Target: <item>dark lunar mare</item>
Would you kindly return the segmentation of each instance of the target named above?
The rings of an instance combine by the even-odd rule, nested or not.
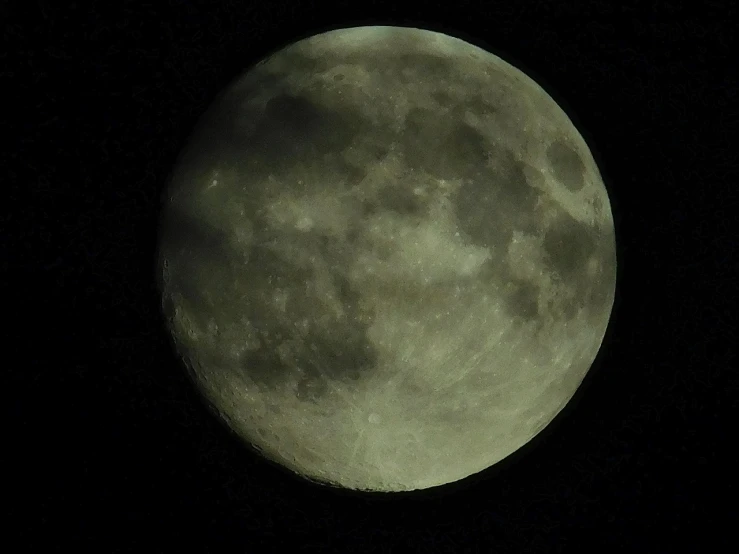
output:
[[[213,347],[209,349],[203,343],[198,354],[200,362],[226,368],[234,362],[227,355],[228,347],[246,339],[238,333],[239,323],[245,316],[255,328],[260,346],[257,350],[243,352],[238,362],[241,373],[263,388],[279,387],[295,377],[298,382],[297,396],[300,400],[317,401],[327,388],[324,378],[349,383],[360,379],[376,365],[377,353],[366,334],[373,314],[362,310],[358,294],[343,273],[350,250],[336,240],[314,234],[276,230],[263,223],[256,224],[256,245],[245,252],[236,249],[230,235],[185,210],[172,209],[165,218],[162,233],[162,252],[169,266],[169,292],[178,293],[201,329],[206,327],[211,318],[218,324],[218,330]],[[322,303],[314,285],[314,269],[304,261],[312,255],[325,261],[343,313],[337,314]],[[170,295],[165,295],[164,313],[173,318],[175,306]],[[275,302],[275,293],[285,293],[284,306]],[[291,248],[307,255],[290,259]],[[297,325],[305,320],[306,326]]]
[[[327,390],[325,379],[349,383],[361,378],[377,364],[377,352],[367,336],[372,314],[362,312],[358,294],[343,274],[341,267],[334,264],[329,265],[331,278],[344,313],[338,314],[323,306],[311,282],[313,278],[312,270],[294,264],[264,246],[255,246],[251,251],[247,269],[248,295],[246,299],[246,313],[255,326],[262,346],[259,350],[245,353],[240,360],[242,371],[260,386],[267,388],[282,384],[290,377],[298,376],[298,399],[316,401]],[[330,260],[331,243],[314,235],[313,245],[319,256]],[[286,293],[284,307],[277,306],[272,298],[278,290]],[[297,325],[303,321],[308,324],[304,327]]]
[[[557,140],[547,147],[546,154],[548,160],[554,171],[556,177],[566,188],[572,192],[576,192],[582,189],[585,184],[584,174],[585,170],[584,162],[573,148],[563,140]]]
[[[608,309],[616,270],[615,241],[604,233],[599,227],[578,221],[562,209],[557,218],[545,234],[543,245],[545,260],[559,278],[576,292],[575,299],[562,305],[562,315],[566,318],[572,317],[580,307],[585,307],[589,313],[598,316]],[[591,257],[597,261],[598,267],[594,274],[589,274],[586,268]]]

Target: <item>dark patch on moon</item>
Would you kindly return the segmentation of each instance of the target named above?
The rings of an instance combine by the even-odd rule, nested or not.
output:
[[[299,194],[321,190],[332,191],[357,185],[366,175],[371,162],[381,159],[390,149],[389,142],[383,140],[390,132],[380,133],[358,113],[354,114],[347,108],[345,114],[335,108],[328,108],[307,98],[286,96],[271,100],[252,134],[242,144],[242,149],[229,155],[244,178],[244,184],[264,183],[270,175],[279,183],[282,190]],[[352,145],[361,156],[350,161],[345,154]],[[266,193],[266,197],[278,191],[273,188],[272,192],[252,190],[250,196]]]
[[[569,320],[575,317],[587,297],[587,293],[582,290],[575,290],[575,295],[573,298],[562,301],[557,305],[552,307],[552,311],[556,316],[558,315],[560,319]]]
[[[284,383],[291,377],[298,377],[298,399],[316,401],[327,389],[321,381],[324,377],[333,381],[353,382],[377,364],[377,353],[367,336],[371,315],[361,310],[358,292],[353,290],[348,280],[341,273],[339,265],[331,264],[332,277],[343,311],[341,315],[325,308],[311,286],[312,272],[287,261],[267,248],[259,246],[253,249],[246,271],[250,290],[246,303],[244,314],[257,328],[262,348],[242,355],[241,367],[258,385],[268,388]],[[276,304],[273,297],[278,290],[286,293],[281,307]],[[318,240],[319,249],[329,248],[327,241]],[[307,324],[300,328],[295,326],[303,320]]]
[[[494,247],[504,252],[512,237],[513,231],[522,231],[537,232],[538,223],[535,208],[540,193],[528,183],[524,170],[524,164],[514,158],[510,152],[501,148],[496,148],[490,151],[491,163],[461,187],[457,194],[455,205],[456,216],[461,229],[475,244],[485,247]]]
[[[604,313],[606,309],[610,309],[611,305],[614,285],[617,276],[616,271],[616,257],[615,238],[603,235],[600,238],[598,245],[596,258],[599,264],[598,272],[592,277],[589,302],[590,311],[594,314],[600,315]]]
[[[417,195],[407,186],[402,183],[392,183],[381,188],[377,195],[376,199],[372,202],[368,208],[367,213],[374,213],[382,209],[397,213],[406,216],[418,216],[422,214],[425,208],[425,204],[421,198]]]
[[[285,366],[278,353],[279,341],[281,337],[269,337],[261,336],[261,347],[257,350],[246,352],[240,359],[241,366],[245,374],[249,377],[259,386],[269,389],[273,388],[284,382],[291,368]]]
[[[478,176],[465,182],[457,193],[455,208],[459,227],[473,243],[492,249],[493,256],[484,266],[480,277],[485,281],[505,284],[501,294],[505,311],[510,317],[536,321],[540,316],[538,300],[540,288],[538,283],[517,278],[512,272],[507,259],[507,250],[514,232],[520,231],[534,235],[543,233],[541,218],[536,206],[542,194],[527,182],[523,163],[515,158],[511,152],[503,148],[494,148],[489,153],[489,167]],[[545,262],[562,282],[575,293],[572,300],[563,300],[555,307],[549,307],[558,313],[557,317],[572,318],[582,304],[588,305],[588,299],[598,286],[588,272],[587,264],[597,250],[599,237],[596,229],[578,221],[561,209],[558,218],[544,234],[543,246]]]
[[[518,279],[511,281],[510,291],[505,297],[506,308],[509,314],[523,318],[525,320],[531,320],[536,319],[539,314],[538,298],[539,294],[539,286],[529,281]]]
[[[285,94],[273,97],[268,101],[263,114],[251,139],[253,149],[274,164],[289,163],[299,160],[306,161],[324,153],[339,150],[352,140],[358,129],[356,125],[352,123],[335,111],[312,101],[305,96],[294,96]]]
[[[574,294],[572,298],[559,303],[558,309],[562,318],[572,318],[582,307],[591,314],[601,316],[605,310],[609,309],[616,275],[615,240],[605,230],[576,220],[563,211],[545,234],[543,244],[546,262],[561,280]],[[589,271],[588,265],[591,260],[597,264],[595,271]]]
[[[352,164],[351,164],[342,159],[340,170],[340,175],[343,179],[344,185],[348,188],[356,186],[367,176],[367,168]]]
[[[557,140],[548,146],[546,152],[547,159],[554,172],[556,178],[571,192],[576,192],[582,189],[585,183],[584,178],[585,166],[581,158],[575,150],[563,140]]]
[[[488,148],[482,135],[474,128],[462,122],[456,122],[445,139],[445,146],[449,148],[443,152],[445,162],[450,163],[456,160],[456,173],[448,177],[452,178],[460,178],[476,172],[485,164],[488,156]]]
[[[440,90],[435,90],[437,91],[432,92],[431,96],[440,106],[444,108],[448,108],[452,106],[454,102],[450,94],[444,91]]]
[[[478,116],[482,115],[482,116],[491,114],[497,111],[493,105],[488,102],[479,94],[475,94],[465,98],[464,102],[465,106],[473,113]]]
[[[183,210],[173,207],[164,215],[160,234],[163,254],[170,268],[170,287],[189,301],[201,305],[207,305],[209,300],[213,302],[217,311],[228,303],[228,299],[216,292],[223,291],[222,282],[233,282],[230,277],[233,272],[234,265],[241,253],[233,248],[230,235],[224,230],[212,226],[203,219]]]
[[[365,218],[367,218],[377,214],[380,209],[380,205],[378,201],[374,199],[369,199],[362,202],[361,215]]]
[[[406,127],[400,136],[400,144],[407,166],[414,170],[426,172],[435,177],[442,179],[454,179],[468,177],[479,171],[487,160],[487,150],[484,139],[480,133],[468,125],[454,118],[423,108],[412,108],[406,116]]]
[[[594,227],[578,221],[562,209],[556,219],[544,235],[543,246],[547,264],[566,281],[577,280],[585,271],[587,262],[595,251],[596,245],[597,231]]]
[[[342,162],[347,171],[352,174],[353,184],[358,184],[366,175],[373,164],[383,159],[390,153],[392,144],[396,137],[390,130],[379,126],[372,128],[368,128],[366,133],[356,137],[352,144],[351,155],[351,161],[349,161],[349,149],[343,150],[343,158]]]
[[[249,297],[250,307],[256,321],[262,322],[266,325],[273,325],[280,317],[265,317],[269,315],[277,316],[274,310],[273,296],[276,291],[281,290],[292,292],[291,297],[290,311],[294,321],[310,315],[311,306],[304,304],[305,296],[295,296],[295,292],[304,291],[306,287],[305,283],[312,278],[310,270],[294,263],[290,263],[267,246],[257,245],[251,249],[247,265],[243,269],[251,293]],[[274,334],[274,330],[269,329],[270,334]]]
[[[244,174],[255,180],[262,180],[273,174],[279,181],[283,176],[309,171],[325,174],[325,178],[315,174],[314,182],[309,183],[303,178],[305,185],[312,187],[341,180],[342,171],[346,171],[346,177],[356,183],[356,173],[363,171],[360,167],[348,165],[342,158],[342,153],[356,138],[372,133],[371,124],[364,120],[361,114],[350,108],[339,106],[327,106],[307,95],[280,94],[270,99],[261,113],[252,133],[241,142],[242,150],[231,155],[244,167]]]
[[[501,307],[506,315],[515,320],[519,319],[526,322],[537,319],[539,315],[539,307],[538,300],[540,289],[539,283],[519,278],[513,272],[504,255],[498,255],[486,261],[478,275],[482,282],[494,284],[496,288],[501,287],[496,293],[502,302]]]

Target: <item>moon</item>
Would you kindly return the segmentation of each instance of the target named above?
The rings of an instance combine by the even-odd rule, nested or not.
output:
[[[495,55],[453,36],[415,28],[374,26],[335,30],[300,40],[269,56],[227,87],[200,120],[176,164],[163,199],[157,272],[167,324],[185,367],[215,413],[243,440],[273,461],[317,484],[369,491],[408,491],[451,483],[484,470],[515,452],[551,422],[577,390],[602,344],[613,305],[616,282],[615,231],[608,195],[588,145],[559,105],[529,77]]]

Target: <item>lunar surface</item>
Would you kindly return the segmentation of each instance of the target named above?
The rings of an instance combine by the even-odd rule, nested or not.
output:
[[[242,438],[272,460],[314,482],[353,489],[387,491],[422,489],[456,481],[492,466],[524,445],[554,418],[578,388],[601,346],[614,300],[616,269],[614,226],[607,193],[589,148],[566,114],[542,88],[516,68],[476,46],[436,32],[396,27],[363,27],[328,32],[294,43],[256,65],[220,95],[202,118],[178,162],[166,193],[160,237],[159,271],[164,310],[177,349],[193,379],[215,412]]]

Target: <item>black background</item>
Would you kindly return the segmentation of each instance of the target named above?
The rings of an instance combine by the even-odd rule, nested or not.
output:
[[[730,371],[737,318],[729,303],[735,287],[729,267],[737,252],[728,225],[736,212],[736,73],[729,56],[736,46],[731,21],[737,15],[732,3],[702,2],[696,14],[676,2],[424,2],[414,7],[395,2],[270,2],[177,0],[118,2],[27,2],[0,7],[2,80],[7,97],[0,120],[15,147],[4,150],[3,274],[15,280],[4,286],[8,345],[6,396],[11,432],[2,457],[11,462],[5,506],[12,551],[52,551],[76,548],[97,552],[275,552],[283,548],[304,552],[699,552],[711,546],[727,551],[739,519],[736,506],[736,459],[730,439],[736,436],[736,379]],[[197,118],[218,92],[248,66],[292,39],[339,26],[380,23],[428,27],[454,34],[485,47],[527,72],[563,106],[589,142],[609,189],[618,232],[618,299],[602,350],[574,401],[534,442],[488,472],[456,484],[413,494],[384,495],[349,493],[310,484],[252,454],[207,412],[174,354],[159,315],[154,266],[160,191]]]

